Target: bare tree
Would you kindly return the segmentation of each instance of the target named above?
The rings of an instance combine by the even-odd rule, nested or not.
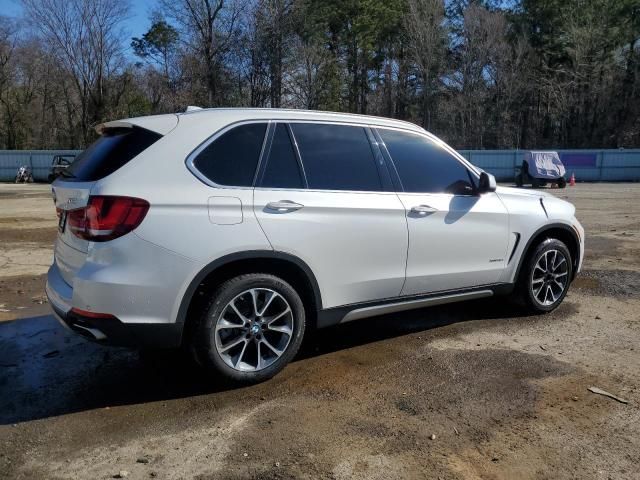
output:
[[[640,12],[639,0],[563,0],[507,2],[492,0],[158,0],[159,12],[152,15],[150,31],[132,41],[121,34],[120,27],[127,16],[128,0],[23,0],[23,18],[9,19],[0,15],[0,148],[52,148],[85,146],[96,136],[91,126],[106,119],[174,111],[190,104],[273,107],[279,106],[379,114],[420,123],[459,148],[636,147],[640,141]],[[137,58],[126,54],[130,43]]]
[[[468,148],[484,148],[486,135],[488,127],[487,116],[491,106],[490,101],[495,92],[495,81],[499,60],[507,49],[506,28],[506,18],[501,11],[492,11],[473,2],[463,10],[463,23],[456,33],[451,53],[454,61],[453,68],[447,76],[445,81],[451,100],[449,114],[454,118],[458,137],[462,145]]]
[[[249,92],[249,105],[252,107],[264,107],[268,105],[270,94],[269,65],[268,53],[266,50],[261,29],[259,23],[258,15],[254,15],[254,11],[248,10],[242,14],[242,29],[243,31],[242,40],[235,51],[238,57],[244,60],[242,63],[242,75],[246,80]]]
[[[427,129],[431,129],[431,122],[433,111],[433,101],[436,96],[446,50],[446,32],[443,25],[445,12],[443,0],[408,0],[407,4],[408,10],[404,20],[404,25],[410,57],[415,65],[421,81],[422,112],[422,123]]]
[[[288,101],[292,107],[310,109],[319,109],[329,88],[328,84],[327,71],[334,58],[320,43],[312,39],[304,39],[300,37],[296,37],[291,45],[292,50],[296,52],[295,58],[291,60],[290,69],[284,81],[290,94]]]
[[[94,134],[89,130],[94,124],[104,120],[108,83],[107,79],[121,67],[123,47],[120,34],[120,26],[128,14],[129,5],[127,0],[22,0],[25,11],[32,24],[38,31],[51,53],[63,66],[73,79],[80,106],[79,124],[81,136],[79,143],[85,145]]]
[[[177,30],[166,22],[159,13],[155,13],[152,18],[152,24],[149,30],[140,38],[136,37],[132,38],[131,45],[135,55],[142,59],[148,68],[142,69],[145,77],[145,85],[149,92],[153,112],[166,111],[175,111],[178,107],[178,88],[182,74],[179,61],[180,52],[178,47],[179,37]],[[140,68],[143,64],[139,63],[135,65]]]
[[[2,126],[0,129],[0,136],[4,138],[4,143],[11,149],[17,148],[17,138],[16,111],[11,97],[15,86],[17,73],[15,64],[16,44],[18,40],[17,33],[17,26],[6,17],[0,17],[0,105],[2,106],[3,120]]]
[[[207,101],[210,106],[216,105],[219,101],[217,97],[221,71],[224,66],[224,57],[228,50],[233,39],[237,37],[241,5],[233,0],[160,0],[161,9],[166,16],[177,23],[181,30],[183,39],[187,42],[187,46],[198,56],[203,65],[203,78],[207,93]]]
[[[492,103],[496,113],[494,117],[495,123],[496,146],[500,148],[520,148],[523,135],[523,116],[528,113],[523,107],[526,103],[527,94],[530,89],[530,85],[535,84],[535,79],[529,70],[531,59],[531,47],[525,35],[518,35],[511,43],[503,42],[496,49],[493,68],[490,69],[489,78],[495,89],[495,97]],[[505,24],[503,34],[507,35]]]
[[[270,105],[275,108],[280,107],[283,93],[283,73],[286,53],[291,44],[293,21],[293,0],[258,0],[255,10],[256,24],[259,40],[266,55],[269,72],[270,94]]]

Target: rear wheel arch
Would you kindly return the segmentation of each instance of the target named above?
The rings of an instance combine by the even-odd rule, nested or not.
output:
[[[191,281],[184,294],[177,314],[176,323],[184,324],[183,340],[188,337],[188,331],[193,321],[200,314],[200,310],[208,298],[207,293],[211,293],[220,285],[231,278],[248,273],[263,273],[275,275],[290,283],[296,290],[302,299],[305,307],[307,318],[313,322],[316,320],[318,311],[322,309],[322,299],[316,278],[309,266],[301,259],[293,255],[282,252],[266,251],[249,251],[230,254],[215,260],[203,268]]]
[[[516,283],[519,278],[522,266],[539,244],[548,238],[556,239],[562,241],[566,246],[571,256],[573,267],[573,276],[576,272],[580,254],[580,245],[578,235],[570,225],[562,223],[555,223],[546,225],[537,230],[530,238],[524,248],[521,256],[519,260],[518,267],[514,279]]]

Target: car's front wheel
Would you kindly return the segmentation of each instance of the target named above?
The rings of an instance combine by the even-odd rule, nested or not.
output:
[[[566,295],[573,273],[573,267],[570,252],[564,243],[557,239],[548,238],[539,244],[525,262],[519,276],[518,293],[529,310],[540,313],[552,311],[560,304]]]
[[[515,175],[514,180],[516,187],[522,187],[524,182],[523,179],[523,174],[519,172]]]
[[[275,375],[295,356],[303,339],[305,328],[305,311],[301,298],[293,287],[280,278],[269,274],[256,273],[237,276],[225,282],[215,291],[198,324],[193,341],[194,349],[200,363],[229,380],[245,383],[253,383],[265,380]]]

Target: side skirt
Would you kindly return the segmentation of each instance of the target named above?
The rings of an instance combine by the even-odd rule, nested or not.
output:
[[[325,309],[318,312],[318,329],[365,318],[426,307],[471,300],[509,293],[514,287],[510,284],[497,284],[455,291],[438,292],[426,295],[399,297],[378,301],[361,303]]]

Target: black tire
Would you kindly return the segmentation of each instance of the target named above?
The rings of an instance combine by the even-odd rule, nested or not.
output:
[[[533,313],[546,313],[551,311],[558,307],[566,295],[573,276],[573,264],[570,252],[564,243],[557,239],[551,238],[547,238],[535,247],[527,256],[522,264],[514,294],[516,300],[529,311]],[[557,274],[565,274],[560,278],[560,282],[564,281],[564,289],[560,292],[558,286],[549,279],[549,286],[557,289],[552,291],[549,300],[554,299],[553,295],[557,293],[557,297],[550,304],[545,304],[534,294],[539,283],[534,285],[534,273],[541,274],[541,270],[534,271],[538,263],[546,253],[551,258],[553,250],[558,252],[557,260],[558,264]],[[564,257],[565,263],[560,262],[560,255]],[[545,288],[546,280],[544,280],[541,288]]]
[[[225,282],[216,289],[209,302],[204,308],[191,340],[194,353],[199,364],[226,380],[236,383],[249,384],[261,382],[274,376],[286,366],[298,352],[304,336],[306,319],[304,306],[299,295],[293,287],[279,277],[264,273],[254,273],[237,276]],[[272,291],[277,293],[276,301],[283,300],[282,306],[288,304],[291,314],[288,318],[292,323],[291,334],[280,355],[264,368],[250,371],[242,371],[228,364],[229,356],[218,351],[216,325],[223,315],[231,302],[239,298],[241,302],[247,302],[242,296],[255,289],[259,291]],[[247,350],[254,347],[258,357],[261,351],[274,354],[273,350],[265,349],[264,344],[257,346],[262,341],[267,342],[267,336],[273,332],[261,330],[250,340],[245,340]],[[231,344],[235,339],[244,340],[251,334],[252,328],[229,328],[235,337],[227,343]],[[244,349],[242,353],[238,352],[241,368]],[[256,316],[252,326],[263,318]],[[227,347],[221,343],[220,347]],[[256,360],[256,367],[260,365]],[[241,344],[238,348],[245,346]]]
[[[540,188],[541,186],[541,182],[538,178],[532,177],[531,176],[531,180],[532,188]]]
[[[565,178],[564,177],[560,177],[557,182],[558,188],[562,189],[566,187],[567,183]]]
[[[523,180],[522,175],[523,174],[519,173],[515,175],[515,183],[516,187],[522,187],[523,185]]]

